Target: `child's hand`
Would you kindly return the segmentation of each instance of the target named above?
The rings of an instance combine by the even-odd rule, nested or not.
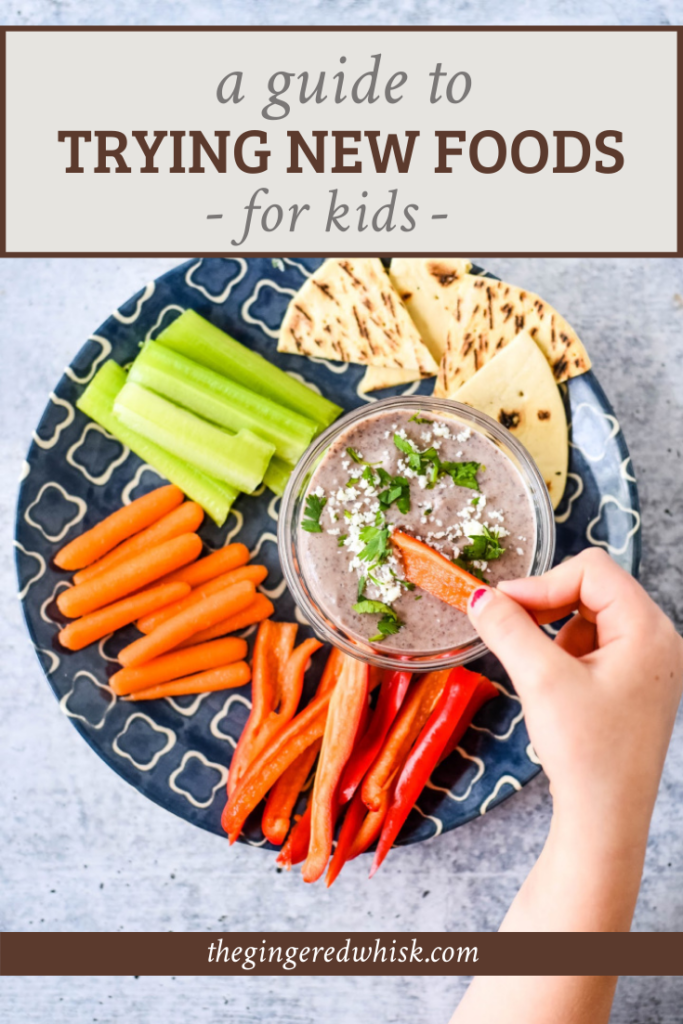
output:
[[[671,623],[640,586],[605,553],[593,547],[544,575],[502,583],[495,589],[479,589],[472,597],[469,616],[487,646],[497,655],[509,673],[521,699],[532,743],[550,780],[556,817],[611,847],[633,842],[644,844],[679,700],[683,673],[683,643]],[[561,630],[554,642],[536,625],[557,620],[574,611],[578,612]]]

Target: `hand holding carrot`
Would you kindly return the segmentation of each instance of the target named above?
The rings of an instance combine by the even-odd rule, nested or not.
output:
[[[603,833],[612,826],[647,831],[680,696],[683,671],[683,642],[668,619],[638,583],[601,550],[593,548],[541,576],[500,583],[497,590],[479,589],[470,601],[470,617],[486,643],[505,665],[521,697],[532,742],[550,780],[556,811]],[[552,643],[527,612],[531,612],[539,622],[550,622],[576,611]]]

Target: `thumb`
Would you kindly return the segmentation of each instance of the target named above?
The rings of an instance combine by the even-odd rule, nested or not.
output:
[[[480,587],[472,593],[468,606],[468,613],[470,621],[486,645],[498,658],[506,669],[517,689],[524,690],[525,685],[540,682],[553,675],[559,666],[557,661],[569,657],[554,644],[522,606],[499,590],[488,587]]]

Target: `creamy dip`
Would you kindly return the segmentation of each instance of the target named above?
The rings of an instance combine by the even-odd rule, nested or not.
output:
[[[298,526],[300,558],[310,590],[322,613],[344,630],[362,640],[376,642],[379,649],[415,653],[444,652],[469,641],[476,636],[466,614],[404,580],[400,559],[388,541],[393,528],[401,528],[495,586],[500,580],[528,575],[534,556],[536,525],[531,500],[522,478],[510,459],[484,435],[456,420],[426,414],[386,410],[348,427],[330,446],[311,477],[306,499],[306,509]],[[353,611],[358,602],[380,602],[388,612],[366,603],[360,607],[375,611]]]

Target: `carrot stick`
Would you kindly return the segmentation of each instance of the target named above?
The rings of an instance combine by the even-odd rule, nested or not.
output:
[[[216,668],[190,676],[160,684],[143,690],[138,690],[124,699],[130,701],[148,700],[190,694],[202,693],[238,687],[247,684],[250,678],[250,667],[245,661],[239,661],[225,666]]]
[[[268,840],[275,845],[282,845],[289,830],[292,812],[300,793],[309,777],[322,743],[322,739],[318,739],[300,755],[279,778],[269,793],[261,822],[262,831]]]
[[[137,554],[183,534],[196,532],[204,519],[204,511],[198,503],[188,501],[180,505],[151,525],[119,545],[102,558],[76,573],[73,578],[73,584],[78,585],[93,578],[101,572],[132,557]],[[161,582],[183,582],[177,579],[168,579]]]
[[[450,670],[438,670],[420,677],[411,687],[389,731],[382,747],[368,771],[362,785],[363,800],[368,808],[373,811],[379,811],[382,801],[382,793],[390,784],[403,763],[444,689]]]
[[[115,630],[133,622],[142,613],[163,606],[174,600],[187,594],[187,584],[175,583],[159,586],[125,598],[68,624],[59,634],[59,642],[68,649],[75,651],[83,648],[107,635]]]
[[[298,627],[296,623],[275,623],[266,619],[259,627],[253,649],[252,666],[251,711],[240,736],[231,760],[227,786],[228,797],[232,794],[242,776],[256,755],[259,733],[268,717],[277,707],[281,690],[281,680],[285,666],[292,652]]]
[[[242,611],[225,619],[213,626],[199,632],[177,646],[180,648],[205,642],[250,626],[259,623],[268,618],[274,613],[274,606],[271,601],[262,594],[257,593],[252,603]]]
[[[180,612],[227,587],[246,580],[252,582],[255,587],[264,581],[268,573],[267,567],[257,565],[248,565],[233,570],[215,578],[203,585],[195,588],[185,597],[169,606],[142,618],[137,623],[138,629],[145,634],[149,634],[160,625]]]
[[[243,609],[254,600],[255,590],[252,583],[244,581],[207,598],[202,602],[187,609],[159,627],[154,632],[131,643],[119,653],[119,661],[126,667],[133,667],[141,665],[167,652],[194,634]]]
[[[62,592],[57,599],[58,608],[66,617],[74,618],[87,614],[130,594],[166,575],[170,570],[188,563],[198,557],[203,544],[197,534],[184,534],[136,556],[120,565],[116,565],[91,580]]]
[[[215,577],[246,564],[249,560],[249,550],[243,543],[233,543],[216,551],[200,560],[173,573],[163,582],[174,582],[179,581],[188,583],[192,588],[207,582]]]
[[[143,496],[113,513],[95,526],[66,545],[56,554],[54,561],[59,568],[67,570],[76,570],[89,565],[105,555],[120,543],[155,522],[182,502],[184,498],[182,491],[174,485],[168,485]]]
[[[124,668],[115,673],[109,680],[110,687],[117,695],[121,696],[195,673],[222,666],[244,659],[247,653],[247,644],[245,640],[236,638],[228,638],[178,651],[172,651],[136,668]],[[185,584],[171,584],[167,586],[188,586]]]

